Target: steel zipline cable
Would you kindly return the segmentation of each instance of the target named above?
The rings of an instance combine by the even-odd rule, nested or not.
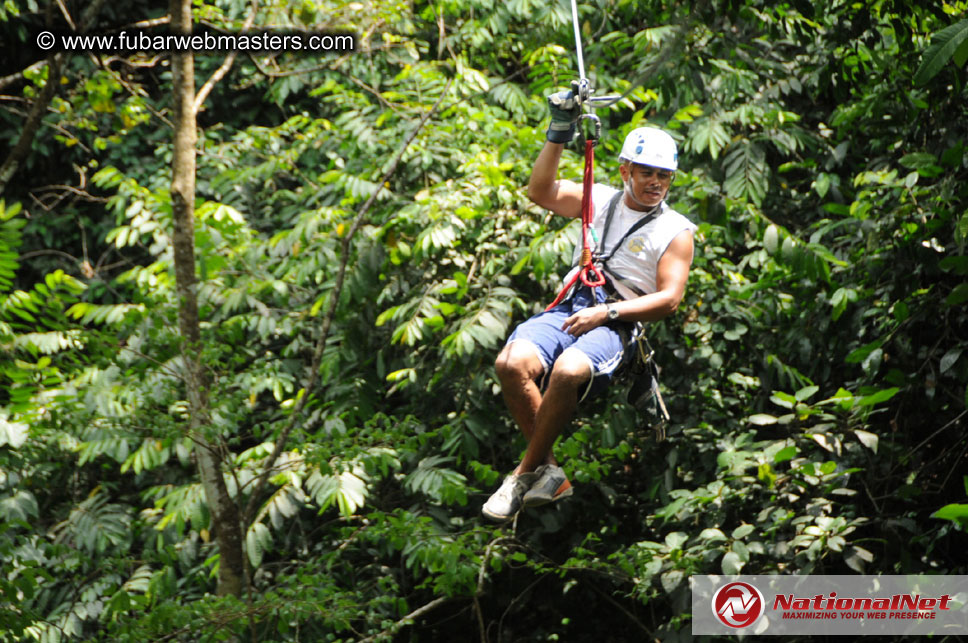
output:
[[[581,100],[583,104],[587,103],[591,109],[605,109],[612,106],[625,99],[637,88],[643,85],[669,59],[676,47],[674,46],[682,40],[688,28],[688,22],[682,23],[676,31],[672,41],[672,46],[663,47],[656,60],[652,62],[639,74],[633,79],[628,88],[622,94],[594,97],[590,95],[593,91],[586,76],[584,62],[580,22],[578,12],[577,0],[570,0],[577,61],[579,76],[579,88],[583,93]]]
[[[579,76],[582,80],[586,78],[585,73],[582,46],[580,34],[580,28],[577,4],[577,0],[571,0],[572,21],[576,45],[577,60],[579,73]]]

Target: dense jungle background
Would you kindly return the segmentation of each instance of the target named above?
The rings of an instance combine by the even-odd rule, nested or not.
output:
[[[644,123],[665,128],[680,141],[680,168],[668,201],[700,226],[686,300],[675,315],[649,329],[672,419],[661,442],[616,390],[582,411],[556,449],[576,489],[575,497],[495,527],[478,510],[525,447],[503,406],[492,363],[511,327],[552,300],[579,230],[529,203],[524,188],[549,119],[545,97],[578,77],[570,5],[560,0],[418,0],[412,3],[329,0],[171,0],[169,8],[144,0],[0,0],[0,641],[671,641],[690,638],[690,574],[968,574],[968,442],[964,438],[968,374],[968,89],[968,1],[590,0],[578,5],[587,74],[600,95],[624,96],[600,115],[597,180],[618,181],[616,155],[626,132]],[[34,40],[46,28],[58,34],[306,32],[353,34],[353,52],[43,51]],[[577,145],[566,154],[562,175],[581,177]]]

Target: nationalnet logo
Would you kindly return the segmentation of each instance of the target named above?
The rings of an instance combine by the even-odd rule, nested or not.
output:
[[[692,594],[692,633],[697,635],[754,632],[758,635],[820,634],[843,635],[911,635],[968,634],[968,576],[962,575],[756,575],[727,577],[714,575],[697,575],[690,578]]]
[[[720,587],[713,596],[712,603],[713,613],[720,622],[732,628],[741,629],[749,627],[756,623],[765,611],[765,603],[763,595],[755,586],[744,582],[733,582]]]
[[[827,594],[817,594],[813,596],[803,596],[779,594],[774,597],[773,610],[781,612],[784,619],[865,619],[888,619],[899,620],[936,619],[940,610],[950,610],[951,595],[945,594],[938,596],[923,596],[919,594],[899,594],[857,597],[851,596],[839,596],[835,590]]]

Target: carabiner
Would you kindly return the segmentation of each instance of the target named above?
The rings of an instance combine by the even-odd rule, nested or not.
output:
[[[592,91],[590,83],[586,78],[571,80],[571,89],[573,94],[580,104],[584,105],[585,101],[589,100]]]
[[[590,137],[587,137],[584,132],[584,128],[582,128],[582,135],[586,140],[590,140],[596,142],[600,139],[602,128],[600,119],[595,114],[582,114],[581,119],[593,121],[594,125],[594,136]]]

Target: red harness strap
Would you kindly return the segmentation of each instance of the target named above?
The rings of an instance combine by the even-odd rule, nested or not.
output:
[[[561,290],[554,301],[547,307],[545,311],[552,309],[560,303],[580,278],[583,284],[592,288],[603,286],[606,282],[605,277],[599,268],[594,264],[589,236],[591,229],[594,210],[592,199],[594,156],[594,147],[597,139],[585,139],[585,152],[583,182],[583,191],[581,207],[582,235],[582,249],[580,259],[580,269]]]

